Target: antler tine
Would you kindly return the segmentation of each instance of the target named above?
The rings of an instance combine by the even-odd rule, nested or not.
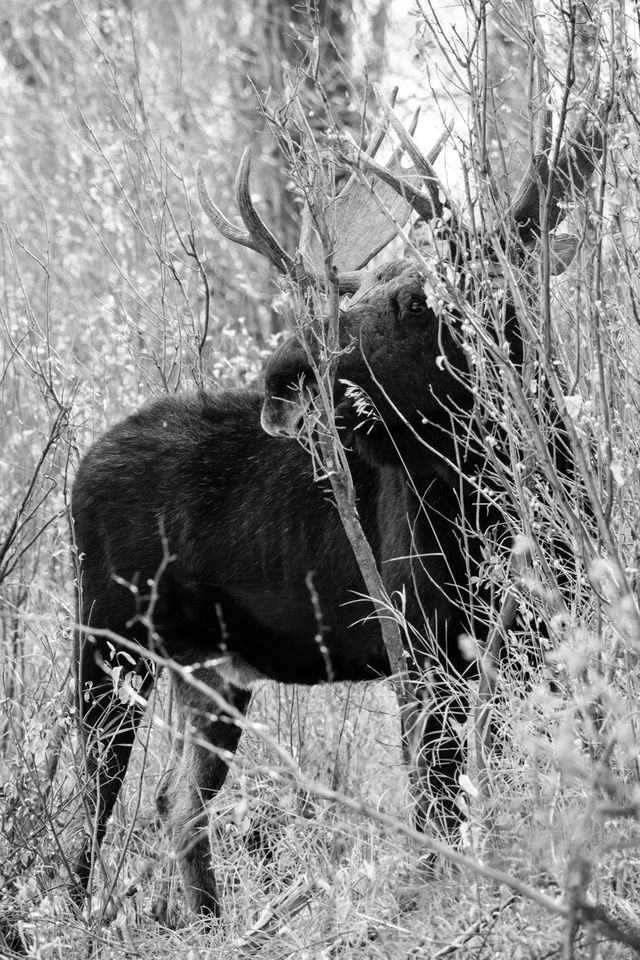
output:
[[[236,200],[241,217],[246,227],[255,249],[269,259],[279,271],[292,273],[294,269],[294,261],[284,250],[258,214],[251,198],[249,183],[250,171],[250,147],[245,147],[238,169],[235,185]]]
[[[599,64],[597,64],[586,90],[585,102],[579,113],[575,126],[565,137],[557,160],[548,223],[550,229],[554,229],[565,215],[559,204],[571,183],[580,188],[584,185],[593,172],[597,156],[602,148],[602,133],[599,124],[608,108],[605,103],[598,111],[594,109],[599,83]],[[523,243],[530,243],[540,231],[540,186],[548,181],[549,173],[548,157],[550,149],[551,127],[550,111],[544,107],[545,119],[535,145],[536,153],[519,187],[513,202],[511,216],[519,230]],[[542,62],[543,57],[538,54],[538,82],[540,90],[548,89],[548,77],[546,67]],[[535,32],[535,38],[539,48],[544,55],[544,39]]]
[[[558,203],[571,184],[581,190],[593,174],[598,158],[602,152],[604,141],[602,124],[609,109],[609,104],[604,101],[600,108],[595,112],[587,105],[582,111],[575,128],[567,138],[560,153],[557,166],[558,189],[554,193],[553,203],[550,220],[550,228],[555,228],[565,214]]]
[[[388,185],[406,201],[412,209],[416,211],[422,219],[429,220],[438,214],[434,209],[431,198],[426,196],[409,182],[406,178],[396,173],[388,166],[382,166],[372,159],[370,155],[360,151],[358,155],[358,161],[364,170],[372,173],[380,180]],[[430,162],[434,162],[449,134],[449,130],[439,138],[438,144],[429,153]],[[403,152],[401,147],[399,152]]]
[[[379,148],[384,141],[388,128],[388,121],[386,116],[383,121],[378,125],[367,152],[373,159]],[[417,127],[420,113],[420,106],[418,106],[415,111],[409,126],[409,134],[413,136]],[[399,90],[399,86],[395,85],[392,90],[389,97],[389,107],[394,108]]]
[[[388,128],[388,123],[385,119],[385,122],[381,123],[375,131],[370,144],[365,153],[373,159],[376,155],[380,147],[385,140]],[[413,137],[417,126],[420,114],[420,107],[418,106],[415,111],[408,129],[409,135]],[[399,88],[395,87],[390,98],[390,104],[393,105]],[[400,153],[404,153],[404,148],[400,148]]]
[[[533,36],[536,46],[540,52],[536,55],[537,97],[540,104],[540,111],[542,115],[542,122],[537,125],[536,135],[534,139],[534,153],[548,155],[551,146],[552,124],[552,112],[548,104],[548,97],[550,90],[549,74],[546,62],[546,47],[544,37],[538,28],[536,19],[534,15],[533,20]]]
[[[225,238],[254,250],[257,249],[249,234],[242,231],[228,220],[212,200],[208,191],[200,163],[196,167],[196,179],[198,192],[201,205],[204,211],[216,228]]]
[[[360,161],[365,170],[369,170],[398,193],[422,219],[429,220],[442,215],[444,208],[440,202],[434,207],[432,192],[428,197],[415,187],[403,176],[393,172],[393,170],[378,164],[363,152],[360,156]],[[428,154],[426,158],[421,154],[423,161],[427,161],[430,165],[435,162],[451,132],[452,124],[449,124],[446,128]],[[400,147],[398,152],[403,152],[403,147]]]
[[[592,105],[583,109],[575,126],[565,138],[565,142],[559,154],[555,173],[548,224],[550,229],[555,229],[566,213],[560,203],[572,184],[579,189],[583,187],[593,173],[597,157],[602,150],[603,138],[600,122],[608,107],[605,103],[594,115]],[[530,242],[540,231],[540,184],[546,183],[549,173],[548,157],[543,154],[535,158],[517,193],[512,210],[512,217],[519,230],[523,242]]]
[[[415,111],[411,121],[409,125],[408,130],[409,136],[413,137],[417,128],[419,118],[421,110],[420,106],[418,106]],[[447,138],[450,131],[450,127],[447,130]],[[438,149],[438,154],[440,151]],[[443,143],[445,142],[443,139]]]
[[[401,159],[405,151],[403,146],[396,147],[391,158],[384,167],[375,162],[374,158],[385,138],[388,130],[388,124],[385,120],[377,129],[367,149],[362,151],[350,136],[345,137],[355,150],[358,156],[358,162],[363,168],[368,169],[389,185],[411,205],[410,197],[414,194],[418,197],[418,202],[425,201],[424,195],[412,187],[408,192],[404,188],[404,182],[392,172],[392,165]],[[420,114],[420,106],[414,113],[409,128],[409,132],[412,137],[415,132]],[[432,163],[436,160],[449,131],[437,142],[435,156],[431,156],[433,148],[429,155]],[[356,165],[343,153],[339,153],[341,161],[350,166]],[[394,87],[389,102],[394,103],[399,87]],[[357,175],[353,173],[347,185],[344,189],[349,189]]]
[[[551,147],[552,125],[552,110],[547,106],[550,87],[548,71],[546,66],[544,37],[538,28],[536,18],[532,15],[529,27],[532,47],[536,65],[536,98],[539,104],[538,115],[534,118],[535,130],[533,141],[533,155],[528,169],[521,180],[512,204],[512,216],[516,224],[532,226],[539,213],[539,186],[541,181],[547,177],[548,171],[547,159]]]
[[[377,123],[370,143],[366,152],[371,158],[375,157],[379,149],[386,137],[388,126],[386,119],[381,122]],[[394,106],[400,88],[396,84],[393,88],[390,95],[390,103]]]
[[[404,148],[413,162],[417,170],[422,177],[429,192],[434,212],[437,217],[442,217],[444,206],[440,198],[440,193],[445,197],[447,206],[451,208],[446,191],[442,185],[435,171],[429,158],[424,156],[413,140],[412,136],[398,118],[387,100],[378,85],[374,86],[376,95],[384,110],[387,118]]]
[[[236,198],[240,214],[257,251],[269,258],[279,271],[287,273],[301,282],[307,280],[320,286],[325,286],[327,281],[324,274],[307,265],[295,262],[284,250],[255,210],[250,194],[249,184],[250,168],[250,148],[246,147],[244,151],[239,165],[235,183]],[[358,272],[349,272],[336,273],[333,279],[338,288],[340,294],[353,293],[358,290],[362,279]]]
[[[200,164],[196,168],[196,179],[200,201],[205,212],[218,230],[225,238],[249,248],[268,258],[280,272],[285,272],[299,280],[307,279],[320,285],[326,284],[326,278],[313,269],[299,265],[286,253],[258,215],[251,200],[249,188],[250,162],[250,152],[248,147],[244,152],[239,166],[236,181],[236,197],[240,213],[247,228],[247,232],[238,228],[225,217],[211,198],[206,185]],[[346,271],[335,275],[333,279],[337,286],[340,294],[351,294],[358,291],[362,278],[357,271]]]

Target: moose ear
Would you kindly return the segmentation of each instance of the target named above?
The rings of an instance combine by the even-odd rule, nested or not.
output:
[[[551,274],[555,276],[564,272],[572,262],[576,254],[579,244],[579,238],[574,235],[563,235],[552,238],[550,242],[550,264]]]

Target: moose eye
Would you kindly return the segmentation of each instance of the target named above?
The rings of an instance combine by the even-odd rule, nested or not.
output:
[[[417,315],[422,314],[425,310],[426,305],[424,301],[416,298],[412,298],[409,302],[407,310],[410,314]]]

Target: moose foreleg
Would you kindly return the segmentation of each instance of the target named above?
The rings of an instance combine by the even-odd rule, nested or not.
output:
[[[433,825],[451,843],[458,843],[462,812],[458,799],[460,792],[460,774],[464,771],[465,755],[462,730],[467,716],[467,699],[458,689],[454,692],[445,675],[439,682],[416,688],[415,701],[403,710],[403,734],[409,759],[414,797],[414,820],[417,828],[423,832]]]
[[[207,805],[221,788],[226,778],[231,757],[237,748],[242,730],[232,711],[246,712],[250,698],[250,692],[225,682],[211,669],[194,671],[194,678],[205,683],[223,697],[232,710],[226,711],[216,698],[210,697],[180,678],[175,678],[173,684],[181,715],[181,724],[184,734],[177,764],[165,774],[156,798],[157,808],[167,828],[180,869],[189,906],[196,915],[215,917],[220,915],[219,897],[212,865],[212,855],[209,835]]]
[[[84,799],[87,824],[75,866],[74,899],[79,903],[83,902],[87,892],[95,857],[103,840],[107,825],[124,779],[138,726],[144,711],[144,702],[151,692],[155,677],[148,663],[141,658],[131,672],[141,678],[134,698],[123,698],[107,675],[99,654],[100,647],[83,638],[79,640],[78,671],[76,682],[76,703],[84,749],[86,780]],[[130,669],[131,657],[127,656],[126,665]]]

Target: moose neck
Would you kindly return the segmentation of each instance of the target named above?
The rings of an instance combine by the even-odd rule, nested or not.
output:
[[[469,614],[468,595],[465,591],[469,574],[476,575],[481,557],[481,538],[461,534],[472,515],[472,504],[467,501],[464,481],[460,475],[453,481],[453,470],[446,477],[435,470],[420,469],[416,471],[390,464],[378,467],[377,528],[379,540],[376,556],[387,593],[391,597],[401,598],[403,616],[411,627],[410,642],[416,656],[428,655],[437,647],[448,660],[454,662],[459,658],[458,639],[461,634],[482,635],[482,627]]]
[[[461,473],[470,474],[475,472],[476,460],[480,463],[480,458],[472,453],[479,447],[470,417],[463,428],[447,411],[440,411],[425,417],[419,412],[412,418],[390,424],[381,421],[353,433],[355,451],[374,466],[395,469],[414,489],[421,490],[437,479],[457,488]],[[470,444],[470,430],[474,440]]]

